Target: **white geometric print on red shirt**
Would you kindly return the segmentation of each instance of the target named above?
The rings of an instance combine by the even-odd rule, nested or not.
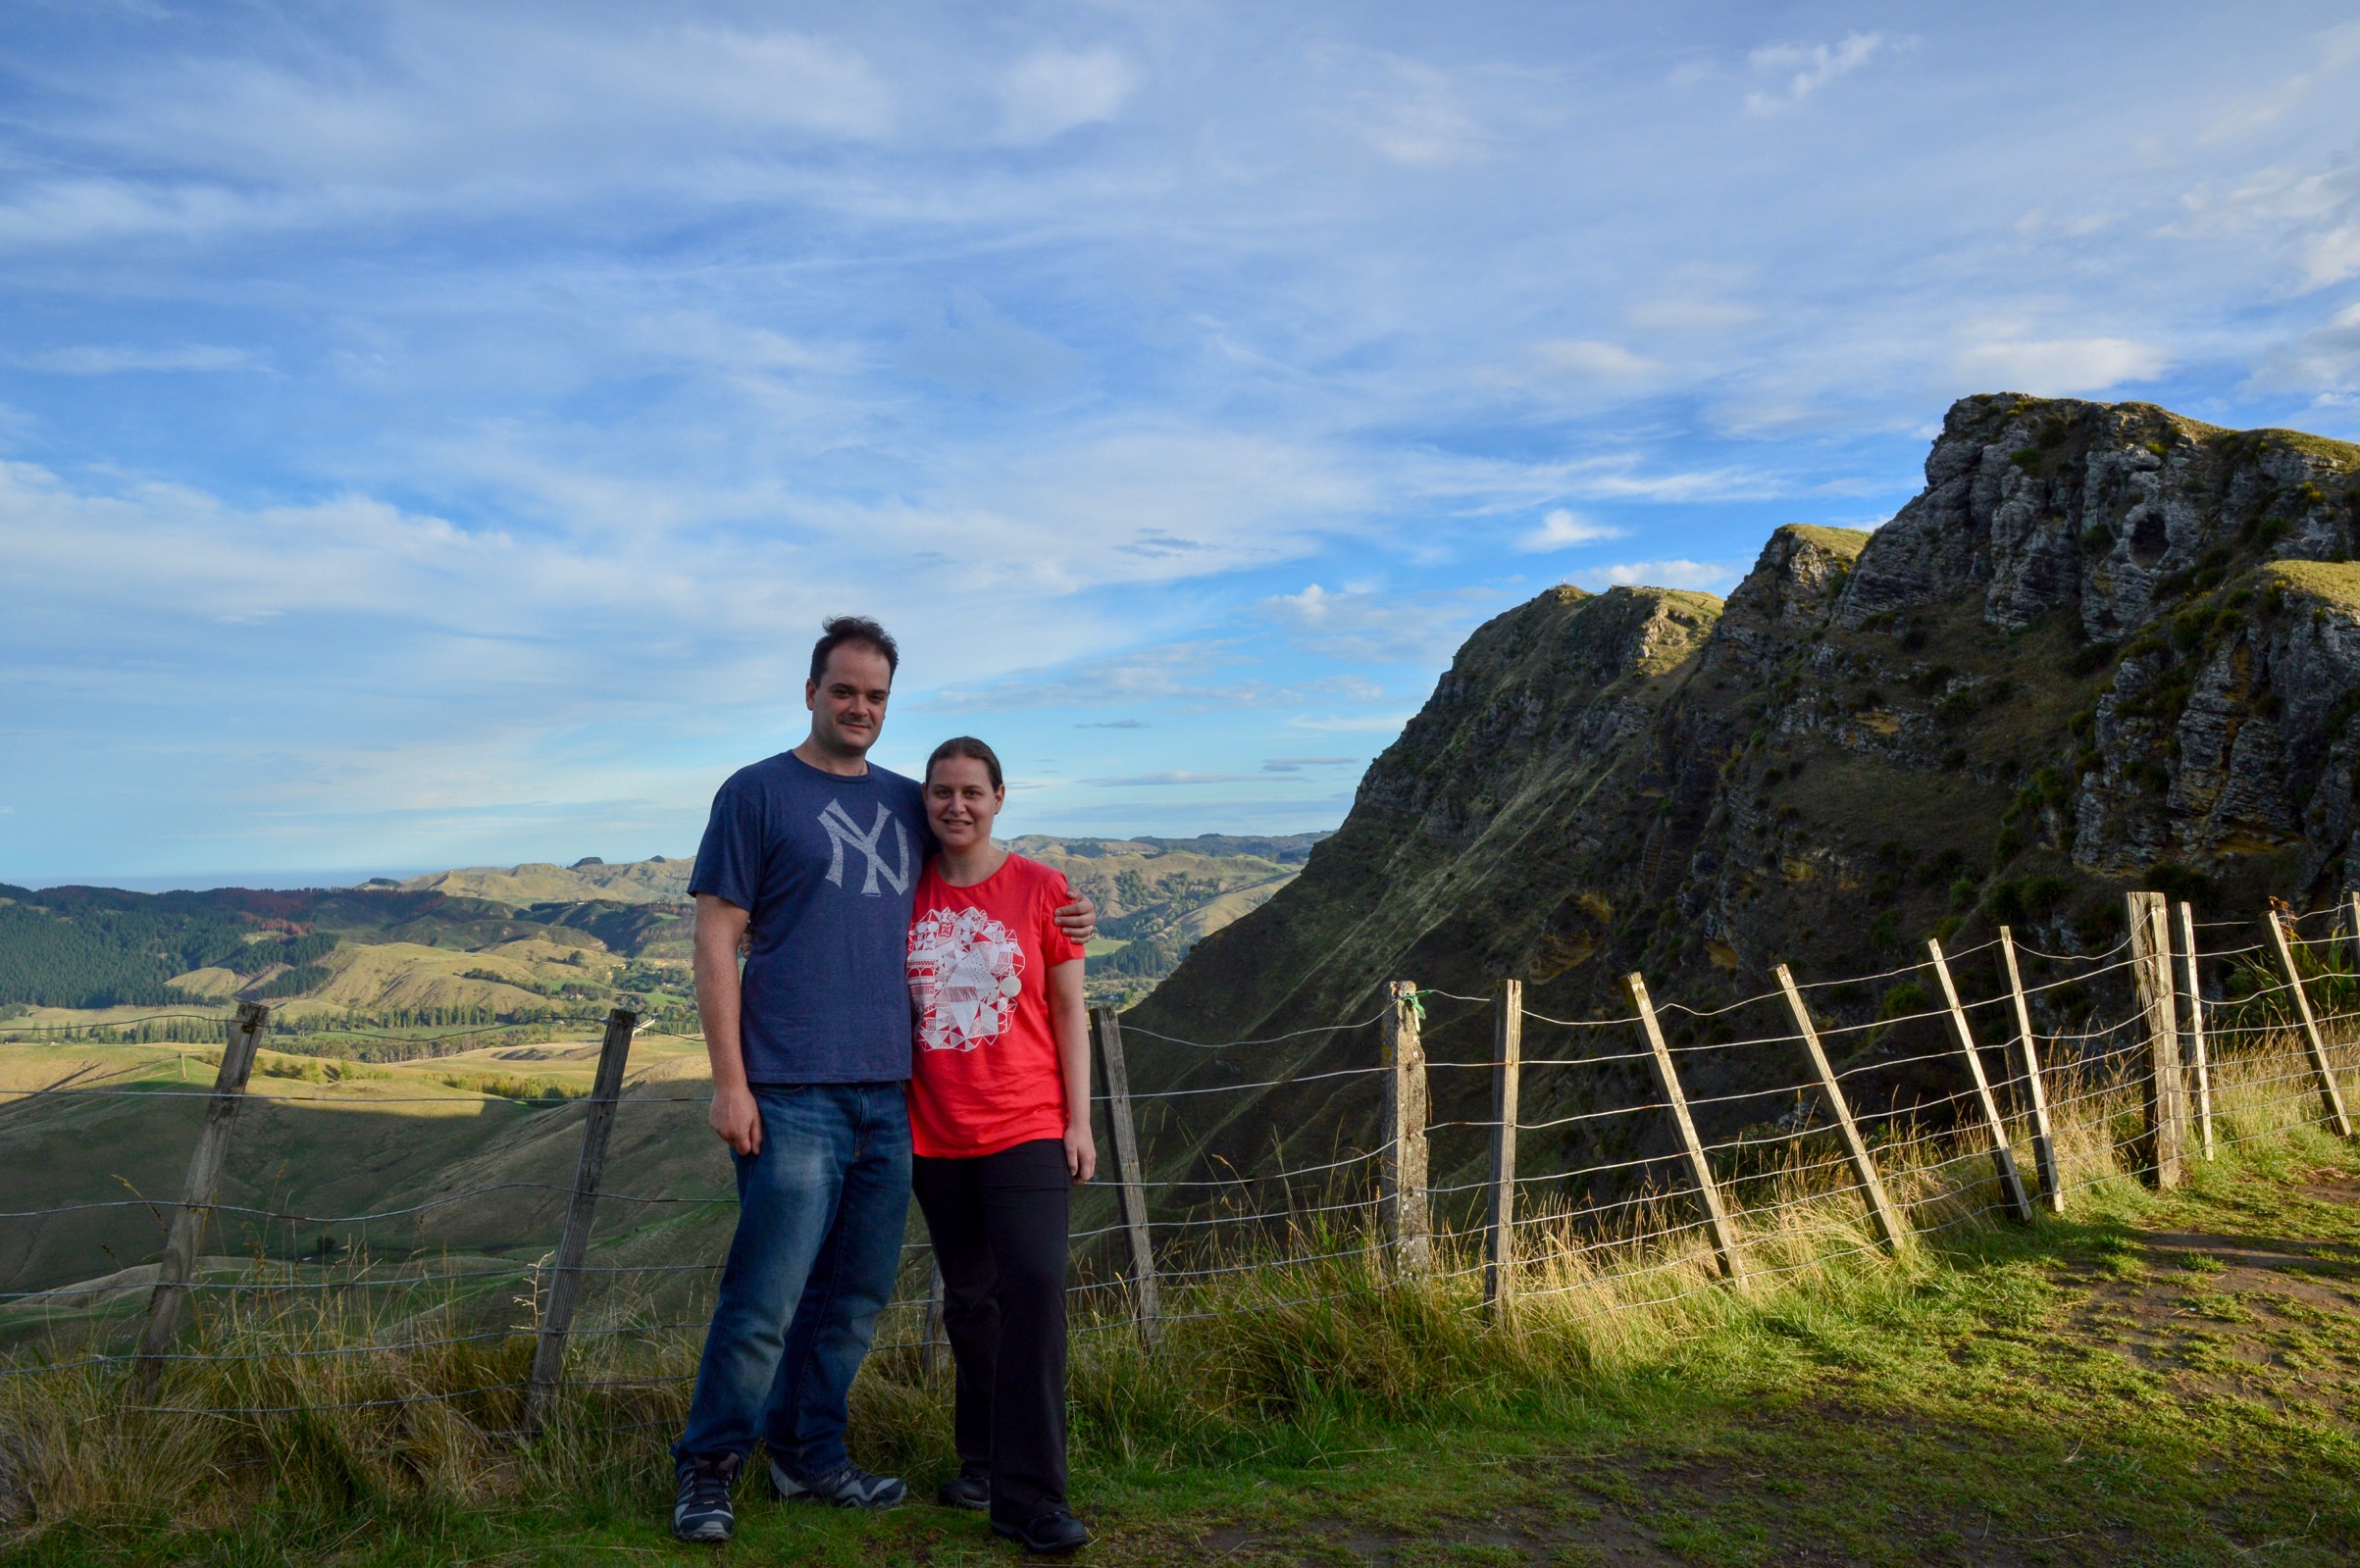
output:
[[[968,907],[930,910],[911,924],[906,971],[918,1015],[917,1036],[923,1049],[966,1051],[1004,1033],[1021,989],[1025,958],[1015,933],[978,908]]]

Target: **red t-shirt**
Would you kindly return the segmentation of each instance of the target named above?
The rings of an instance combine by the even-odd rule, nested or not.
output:
[[[994,875],[971,886],[951,886],[929,861],[915,888],[906,972],[913,1015],[914,1058],[908,1092],[913,1153],[936,1158],[981,1157],[1037,1138],[1062,1138],[1066,1129],[1065,1093],[1046,985],[1049,968],[1083,956],[1083,948],[1055,926],[1053,911],[1073,900],[1063,874],[1013,852]]]

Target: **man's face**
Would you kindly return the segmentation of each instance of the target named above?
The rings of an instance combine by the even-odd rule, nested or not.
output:
[[[890,694],[892,670],[883,654],[867,643],[847,642],[833,648],[820,680],[806,682],[806,702],[813,715],[813,733],[822,745],[844,755],[863,755],[878,739]]]

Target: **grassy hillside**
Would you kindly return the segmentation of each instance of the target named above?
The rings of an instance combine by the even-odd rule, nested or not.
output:
[[[1076,1505],[1103,1533],[1092,1561],[1420,1564],[2344,1563],[2360,1550],[2360,1153],[2310,1127],[2307,1092],[2283,1087],[2284,1041],[2221,1076],[2222,1154],[2174,1194],[2148,1192],[2123,1172],[2111,1130],[2137,1090],[2060,1102],[2071,1207],[2019,1228],[1989,1218],[1981,1170],[1939,1142],[1884,1157],[1922,1238],[1896,1259],[1867,1245],[1857,1200],[1798,1156],[1739,1218],[1751,1249],[1778,1267],[1742,1291],[1714,1281],[1694,1235],[1630,1245],[1572,1223],[1528,1241],[1525,1294],[1512,1326],[1480,1313],[1469,1239],[1447,1239],[1432,1280],[1402,1282],[1365,1255],[1286,1266],[1250,1252],[1166,1301],[1178,1315],[1153,1355],[1125,1331],[1080,1333],[1072,1387]],[[694,1312],[653,1302],[638,1335],[585,1341],[565,1415],[546,1441],[522,1447],[491,1436],[514,1417],[512,1392],[464,1393],[516,1377],[531,1346],[521,1334],[478,1350],[440,1338],[471,1321],[427,1302],[357,1318],[300,1288],[330,1272],[289,1267],[276,1295],[213,1308],[204,1356],[174,1366],[160,1416],[125,1410],[111,1371],[68,1369],[0,1384],[0,1422],[15,1465],[0,1495],[13,1561],[49,1565],[184,1560],[324,1563],[595,1562],[666,1554],[667,1455],[700,1324]],[[916,1504],[878,1518],[766,1503],[748,1484],[729,1561],[910,1564],[1000,1560],[976,1519]],[[948,1470],[948,1379],[925,1371],[907,1312],[894,1316],[855,1391],[854,1454],[928,1491]],[[1312,1225],[1289,1242],[1341,1252],[1354,1235]],[[228,1403],[271,1407],[235,1422],[168,1413]]]
[[[276,891],[231,889],[147,895],[107,889],[0,887],[0,1036],[105,1024],[137,1010],[181,1009],[220,1018],[240,998],[271,1002],[278,1024],[324,1035],[344,1028],[589,1020],[621,1003],[679,1022],[692,1017],[690,860],[659,857],[644,862],[473,868],[351,888]],[[1103,907],[1102,940],[1094,945],[1093,995],[1130,1001],[1152,988],[1199,939],[1251,911],[1295,878],[1318,834],[1294,836],[1109,839],[1027,836],[1016,846],[1061,869]]]
[[[1012,847],[1064,873],[1072,885],[1100,905],[1100,939],[1091,945],[1087,986],[1093,999],[1128,1004],[1151,991],[1200,940],[1259,907],[1299,876],[1313,844],[1328,835],[1316,833],[1266,837],[1206,835],[1193,839],[1140,837],[1121,840],[1029,835],[1010,840]]]

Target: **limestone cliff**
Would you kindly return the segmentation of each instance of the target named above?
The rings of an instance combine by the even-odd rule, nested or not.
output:
[[[1262,1038],[1374,1015],[1386,979],[1480,997],[1500,976],[1524,977],[1533,1010],[1564,1019],[1616,1015],[1624,972],[1700,1012],[1761,989],[1778,961],[1807,978],[1869,974],[1911,962],[1935,932],[1968,945],[2003,920],[2049,951],[2095,951],[2119,935],[2122,888],[2158,882],[2247,911],[2269,892],[2315,904],[2360,879],[2353,795],[2360,725],[2360,449],[2289,431],[2223,431],[2143,404],[2107,405],[1998,395],[1961,400],[1928,456],[1925,490],[1875,532],[1782,527],[1730,598],[1652,589],[1554,589],[1479,628],[1400,739],[1372,764],[1345,825],[1270,903],[1212,936],[1130,1017],[1141,1087],[1206,1087],[1340,1069],[1372,1060],[1367,1030],[1208,1052],[1163,1041]],[[1149,1130],[1166,1171],[1261,1166],[1362,1140],[1375,1093],[1369,1080],[1340,1079],[1260,1093],[1201,1096]],[[1543,1077],[1538,1097],[1564,1114],[1639,1091],[1616,1068]],[[1478,1008],[1435,997],[1432,1044],[1439,1057],[1475,1060],[1488,1052]],[[1736,1060],[1705,1087],[1728,1094],[1794,1079],[1793,1063]],[[1831,1018],[1868,1021],[1904,980],[1821,995]],[[1438,1116],[1480,1116],[1480,1073],[1439,1074]],[[1580,1151],[1652,1148],[1661,1131],[1582,1132]],[[1538,1037],[1568,1055],[1630,1048],[1591,1033]],[[1777,1112],[1769,1100],[1730,1099],[1709,1115],[1724,1125]],[[1679,1037],[1730,1038],[1734,1023],[1678,1013]],[[1437,1150],[1441,1170],[1474,1158],[1472,1140]],[[1948,1087],[1896,1072],[1885,1092]]]

